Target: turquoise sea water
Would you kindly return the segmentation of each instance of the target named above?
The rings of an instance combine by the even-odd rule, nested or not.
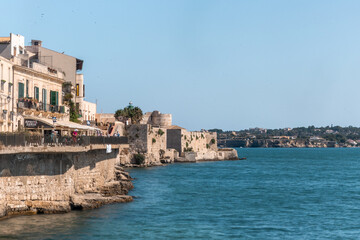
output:
[[[78,211],[66,214],[50,215],[22,216],[0,221],[0,238],[11,239],[186,239],[360,239],[360,149],[238,149],[240,156],[249,158],[245,161],[208,162],[185,164],[174,164],[163,167],[130,170],[131,175],[136,178],[134,182],[135,188],[130,194],[138,197],[132,203],[108,205],[98,209],[86,211]]]

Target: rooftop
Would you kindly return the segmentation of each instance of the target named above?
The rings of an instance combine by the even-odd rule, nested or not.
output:
[[[11,40],[10,37],[0,37],[0,43],[10,43]]]

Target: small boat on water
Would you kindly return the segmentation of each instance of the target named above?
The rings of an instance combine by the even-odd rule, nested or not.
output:
[[[246,160],[248,158],[244,157],[243,158],[239,158],[239,160]]]

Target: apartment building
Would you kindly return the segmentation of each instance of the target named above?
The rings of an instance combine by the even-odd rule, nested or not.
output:
[[[56,126],[61,131],[65,129],[76,129],[89,130],[88,127],[69,122],[69,118],[70,112],[68,107],[64,105],[63,98],[63,87],[64,83],[71,83],[74,97],[74,101],[80,112],[83,113],[81,120],[95,120],[96,104],[91,103],[84,101],[84,86],[82,74],[77,74],[82,68],[83,61],[73,57],[51,50],[42,47],[42,42],[38,40],[32,40],[31,46],[25,46],[24,41],[24,37],[20,35],[10,34],[10,37],[0,37],[0,75],[1,79],[0,92],[0,132],[15,131],[24,128],[29,130],[41,128],[43,132],[49,131]],[[81,95],[79,90],[81,88]]]
[[[84,78],[83,74],[79,73],[83,67],[83,60],[58,52],[48,49],[42,46],[42,41],[38,40],[31,40],[31,46],[26,46],[25,49],[30,52],[34,53],[34,56],[32,58],[32,62],[36,61],[36,62],[44,64],[44,65],[57,68],[64,72],[64,80],[71,83],[73,88],[72,92],[74,97],[73,100],[75,102],[76,108],[80,116],[79,120],[84,122],[89,120],[94,122],[96,111],[96,104],[91,102],[85,101],[85,87]]]
[[[14,123],[13,121],[14,117],[13,106],[14,101],[13,96],[13,71],[12,64],[9,60],[5,58],[0,56],[0,113],[0,132],[12,132],[14,127]]]

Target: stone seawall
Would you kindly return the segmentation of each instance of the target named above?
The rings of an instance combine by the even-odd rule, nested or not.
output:
[[[214,161],[235,160],[239,160],[238,155],[236,149],[227,148],[226,149],[222,149],[206,151],[196,152],[185,152],[183,157],[176,158],[174,162],[189,162],[210,161]]]
[[[101,147],[94,150],[88,149],[78,152],[48,153],[32,153],[0,154],[0,217],[9,216],[19,214],[54,213],[70,212],[73,209],[86,209],[98,207],[107,203],[132,201],[132,197],[126,195],[133,186],[131,182],[131,177],[120,167],[119,148],[112,149],[112,153],[106,153],[104,148]]]

